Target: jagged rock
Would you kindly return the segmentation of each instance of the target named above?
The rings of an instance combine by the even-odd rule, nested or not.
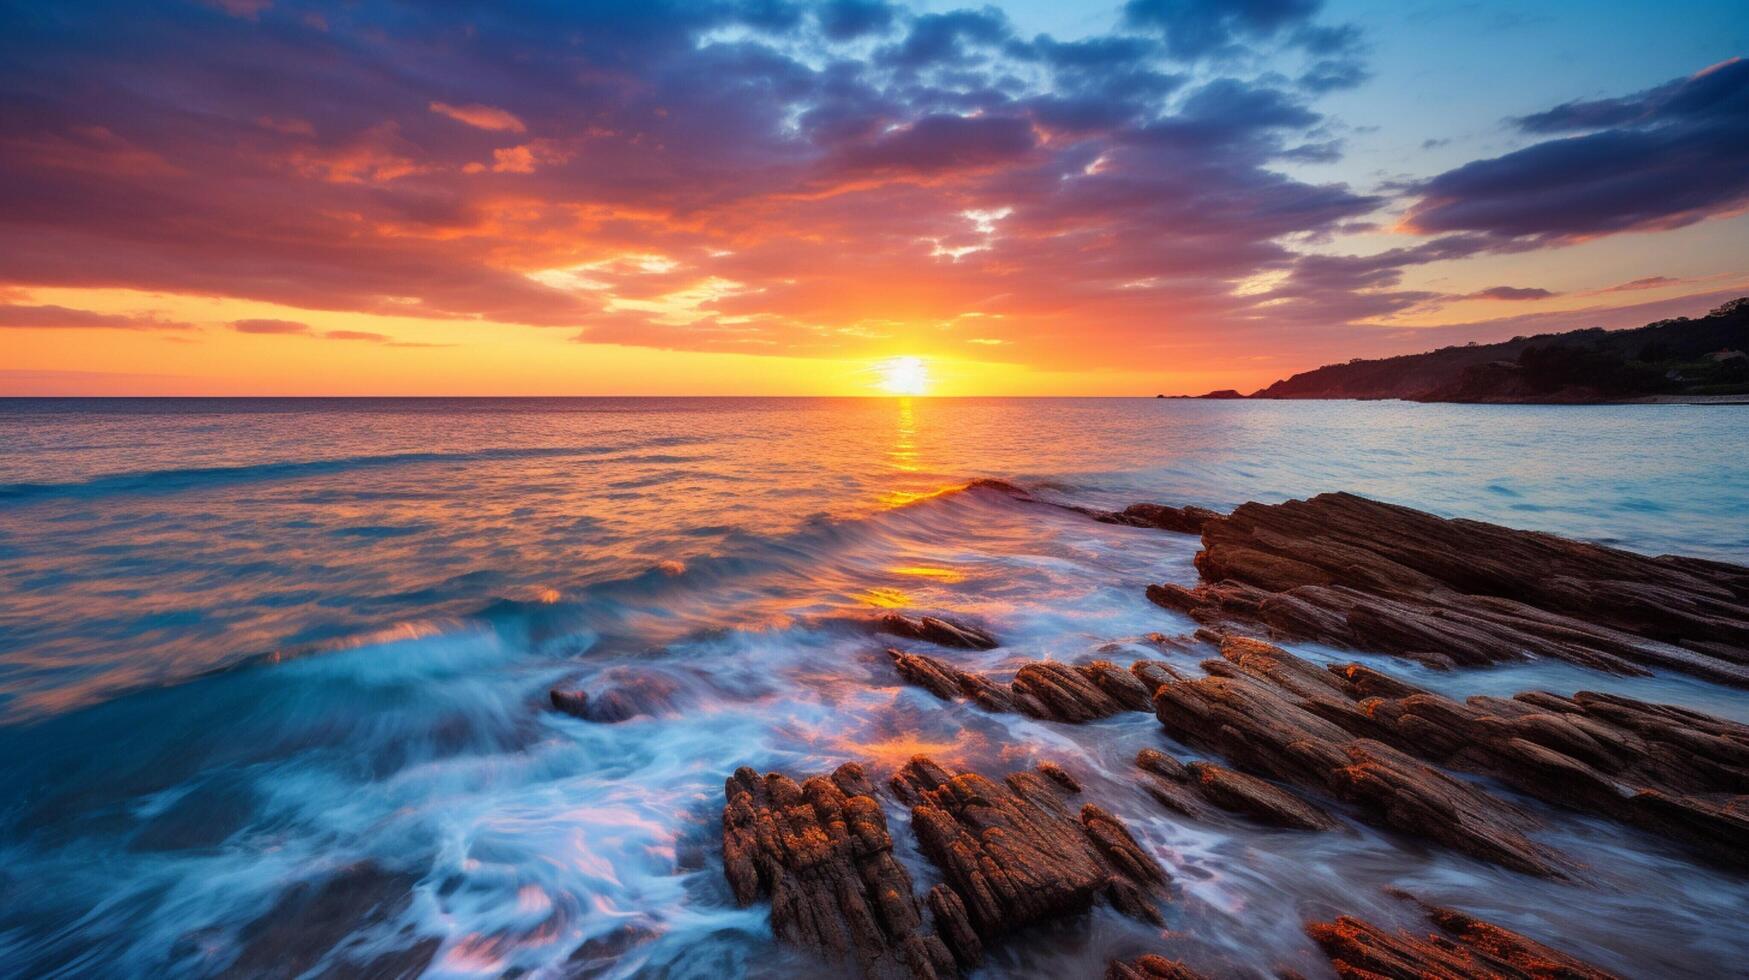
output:
[[[1106,693],[1092,680],[1087,671],[1054,661],[1028,663],[1020,668],[1010,685],[1016,706],[1025,713],[1043,719],[1079,723],[1111,716],[1126,710],[1125,705]]]
[[[1097,515],[1097,519],[1105,523],[1154,528],[1180,533],[1198,534],[1209,521],[1219,519],[1222,515],[1205,508],[1190,506],[1180,508],[1156,504],[1140,503],[1129,506],[1121,512],[1104,513]]]
[[[1308,924],[1306,932],[1324,951],[1338,975],[1346,980],[1423,980],[1434,977],[1456,980],[1615,980],[1612,974],[1517,933],[1448,908],[1422,906],[1428,918],[1441,932],[1421,937],[1407,931],[1390,931],[1357,918],[1343,915],[1332,922]]]
[[[907,681],[925,688],[945,700],[953,700],[957,695],[966,697],[988,710],[999,713],[1014,711],[1012,695],[1009,690],[996,684],[980,674],[963,671],[937,658],[888,648],[887,652],[901,676]]]
[[[928,690],[947,701],[964,696],[988,710],[999,712],[1018,711],[1042,719],[1073,723],[1096,720],[1127,711],[1152,711],[1152,681],[1159,677],[1177,677],[1169,667],[1154,661],[1140,661],[1127,671],[1104,659],[1073,666],[1050,660],[1022,664],[1007,689],[980,674],[963,671],[938,658],[888,648],[887,653],[904,680]]]
[[[1223,811],[1244,815],[1266,825],[1307,830],[1327,830],[1335,827],[1337,822],[1321,809],[1263,780],[1212,763],[1194,762],[1187,765],[1158,750],[1142,749],[1135,762],[1145,771],[1144,786],[1162,804],[1187,816],[1204,819],[1210,816],[1204,801]]]
[[[1230,640],[1221,648],[1224,659],[1204,662],[1211,676],[1162,684],[1155,694],[1156,714],[1166,731],[1179,739],[1222,754],[1242,769],[1324,792],[1355,807],[1364,819],[1402,832],[1426,837],[1478,858],[1536,875],[1563,876],[1566,861],[1524,835],[1538,824],[1527,814],[1477,787],[1459,781],[1389,745],[1345,727],[1332,716],[1361,728],[1367,718],[1340,694],[1340,680],[1264,643]]]
[[[963,903],[966,922],[984,944],[1027,925],[1081,913],[1102,896],[1127,913],[1158,923],[1154,897],[1164,892],[1169,876],[1137,843],[1120,821],[1091,803],[1083,807],[1078,820],[1063,803],[1062,790],[1034,772],[1012,772],[1000,785],[973,772],[952,773],[922,756],[912,759],[891,781],[898,796],[913,802],[912,823],[922,851],[942,872],[946,885]],[[957,927],[942,926],[944,936]]]
[[[891,611],[877,619],[876,627],[879,631],[903,637],[932,643],[944,647],[979,650],[992,649],[999,645],[995,637],[983,629],[930,616],[911,617]]]
[[[1357,663],[1321,668],[1270,644],[1231,637],[1222,647],[1223,660],[1206,664],[1212,672],[1268,684],[1279,699],[1356,737],[1381,742],[1444,767],[1488,775],[1541,800],[1613,817],[1699,849],[1703,856],[1732,866],[1749,867],[1749,726],[1678,707],[1643,702],[1617,695],[1580,692],[1570,697],[1532,690],[1507,698],[1477,696],[1460,702],[1428,692]]]
[[[933,915],[938,932],[961,968],[970,969],[982,960],[983,942],[971,922],[965,905],[959,894],[946,884],[936,884],[928,893],[927,902]]]
[[[931,978],[957,975],[957,962],[938,934],[926,927],[907,872],[894,856],[884,814],[860,766],[846,763],[829,777],[815,776],[799,785],[779,773],[762,776],[743,766],[725,784],[723,857],[726,875],[739,904],[748,905],[763,895],[770,898],[773,929],[780,941],[840,963],[854,963],[866,976]]]
[[[1130,961],[1114,961],[1107,967],[1106,980],[1207,980],[1205,975],[1189,968],[1180,962],[1155,954],[1147,954]]]
[[[886,652],[903,678],[911,684],[924,688],[943,700],[953,701],[961,695],[959,677],[961,672],[946,663],[927,656],[906,653],[895,648],[887,648]]]
[[[1453,520],[1340,492],[1276,505],[1247,504],[1201,528],[1203,548],[1195,560],[1203,582],[1194,590],[1166,583],[1148,588],[1149,599],[1204,623],[1251,622],[1281,636],[1385,652],[1448,668],[1544,655],[1615,673],[1644,674],[1654,667],[1683,671],[1723,683],[1749,687],[1749,568],[1682,557],[1651,557],[1470,520]]]
[[[1108,660],[1096,660],[1075,669],[1125,710],[1146,712],[1152,709],[1152,688],[1133,672],[1122,668]]]
[[[1057,784],[1072,795],[1082,793],[1082,786],[1076,779],[1061,766],[1053,762],[1047,761],[1042,761],[1036,767],[1039,773]]]
[[[1184,675],[1170,664],[1164,661],[1152,660],[1138,660],[1131,664],[1131,673],[1141,682],[1148,693],[1149,707],[1142,710],[1151,710],[1153,692],[1163,683],[1183,679]]]
[[[658,673],[633,669],[616,669],[606,673],[597,681],[602,687],[593,696],[587,691],[555,688],[550,691],[551,702],[556,709],[581,719],[602,723],[616,723],[640,716],[661,714],[674,708],[681,688],[673,679]]]

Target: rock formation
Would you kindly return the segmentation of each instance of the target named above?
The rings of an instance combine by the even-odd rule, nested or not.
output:
[[[1090,802],[1076,816],[1065,806],[1063,789],[1031,771],[1012,773],[1000,785],[974,772],[953,773],[924,757],[916,757],[891,779],[895,794],[912,805],[913,828],[923,853],[941,870],[946,883],[964,905],[967,924],[985,943],[1025,926],[1084,911],[1102,896],[1127,914],[1159,922],[1152,896],[1162,892],[1169,880],[1166,872],[1139,846],[1122,822]]]
[[[1133,960],[1113,962],[1109,965],[1106,975],[1107,980],[1207,980],[1205,975],[1190,969],[1179,962],[1156,954],[1147,954]]]
[[[935,932],[926,927],[909,875],[894,856],[883,810],[859,766],[846,763],[829,777],[815,776],[799,785],[779,773],[762,776],[743,766],[725,784],[727,803],[723,815],[725,872],[737,901],[744,907],[763,895],[771,900],[773,929],[779,940],[836,962],[855,963],[865,976],[930,978],[956,976],[955,958]]]
[[[1749,568],[1683,557],[1652,557],[1469,520],[1450,520],[1342,492],[1277,505],[1245,504],[1226,517],[1205,522],[1201,529],[1203,548],[1195,560],[1203,583],[1193,590],[1170,584],[1149,587],[1148,598],[1206,623],[1257,624],[1283,637],[1385,652],[1443,667],[1477,665],[1542,655],[1621,674],[1646,674],[1652,667],[1684,671],[1722,683],[1749,687]]]
[[[1156,749],[1142,749],[1135,762],[1144,772],[1144,786],[1162,804],[1186,816],[1206,820],[1214,816],[1210,806],[1225,812],[1243,815],[1265,825],[1306,830],[1329,830],[1337,823],[1321,809],[1263,780],[1212,763],[1194,762],[1187,765]]]
[[[1342,916],[1331,922],[1308,924],[1306,933],[1322,948],[1338,975],[1346,980],[1422,980],[1433,977],[1455,980],[1615,980],[1612,974],[1507,929],[1448,908],[1422,906],[1427,917],[1441,932],[1420,937],[1408,931],[1390,931],[1354,917]]]
[[[1018,712],[1046,720],[1079,723],[1108,717],[1124,711],[1152,711],[1150,679],[1165,666],[1153,661],[1137,661],[1137,665],[1149,665],[1144,676],[1101,659],[1077,666],[1054,661],[1036,661],[1023,664],[1006,688],[982,674],[963,671],[938,658],[888,648],[887,652],[902,678],[925,689],[946,701],[964,697],[993,712]]]
[[[1095,512],[1096,519],[1102,522],[1138,527],[1146,527],[1181,533],[1198,534],[1209,521],[1219,519],[1221,515],[1209,509],[1191,506],[1181,508],[1156,504],[1141,503],[1130,506],[1120,512]]]
[[[980,628],[929,616],[911,617],[895,612],[884,614],[875,622],[878,631],[910,639],[925,641],[944,647],[980,650],[991,649],[999,645],[995,637]]]
[[[597,679],[598,690],[593,693],[581,689],[555,688],[550,691],[551,702],[557,710],[585,720],[603,723],[616,723],[636,717],[661,714],[674,708],[681,689],[673,679],[661,673],[633,668],[614,668]]]
[[[1039,772],[1012,772],[1000,785],[970,771],[954,773],[919,755],[890,780],[895,796],[912,806],[912,825],[921,850],[945,878],[919,903],[909,875],[893,856],[893,843],[875,789],[855,763],[798,784],[780,774],[740,769],[725,783],[724,871],[740,904],[770,898],[773,930],[781,941],[876,977],[948,977],[979,963],[988,944],[1018,929],[1085,911],[1101,898],[1131,916],[1157,924],[1169,877],[1118,819],[1090,802],[1073,814],[1064,801],[1080,788],[1060,767],[1043,763]]]
[[[1168,733],[1185,742],[1221,754],[1242,769],[1327,794],[1352,805],[1363,819],[1401,832],[1426,837],[1473,856],[1531,874],[1563,877],[1567,862],[1525,835],[1538,824],[1529,815],[1501,800],[1363,733],[1369,719],[1337,693],[1318,690],[1328,675],[1272,646],[1235,638],[1222,645],[1223,659],[1204,662],[1212,676],[1163,684],[1155,692],[1156,715]],[[1278,653],[1282,659],[1261,663],[1247,662],[1247,654]]]
[[[1292,781],[1296,756],[1271,755],[1270,744],[1295,742],[1297,733],[1315,732],[1322,740],[1371,743],[1374,757],[1405,753],[1447,768],[1488,775],[1545,802],[1613,817],[1696,849],[1705,857],[1730,866],[1749,867],[1749,726],[1682,708],[1584,691],[1569,697],[1533,690],[1508,698],[1477,696],[1461,702],[1422,690],[1357,663],[1321,668],[1268,643],[1231,637],[1221,647],[1222,658],[1203,665],[1217,677],[1163,685],[1156,694],[1162,725],[1192,741],[1210,744],[1242,766]],[[1300,772],[1299,781],[1313,780],[1317,773]]]

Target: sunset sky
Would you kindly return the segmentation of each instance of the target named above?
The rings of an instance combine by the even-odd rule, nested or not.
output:
[[[1254,387],[1326,362],[1583,326],[1626,326],[1707,309],[1749,290],[1749,59],[1749,5],[1739,1],[1438,3],[1419,0],[1131,0],[1127,3],[890,4],[880,0],[492,4],[226,0],[144,3],[5,3],[0,18],[0,394],[1153,394]]]

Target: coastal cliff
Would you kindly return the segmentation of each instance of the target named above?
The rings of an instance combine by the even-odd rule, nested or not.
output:
[[[1701,318],[1675,318],[1628,330],[1608,331],[1598,328],[1525,337],[1494,344],[1474,344],[1382,359],[1358,359],[1293,375],[1248,396],[1261,399],[1398,399],[1429,402],[1505,403],[1582,403],[1622,401],[1659,396],[1749,395],[1749,296],[1724,304]],[[1203,397],[1232,397],[1222,393]]]

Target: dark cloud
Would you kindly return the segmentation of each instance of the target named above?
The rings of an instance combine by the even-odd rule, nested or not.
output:
[[[885,33],[898,19],[899,8],[882,0],[829,0],[814,9],[822,34],[832,41],[846,41],[867,35]]]
[[[56,305],[0,304],[0,329],[104,329],[185,331],[195,329],[193,324],[165,319],[155,314],[108,314]]]
[[[1422,233],[1463,231],[1558,241],[1636,230],[1678,227],[1739,209],[1749,200],[1749,62],[1737,59],[1633,96],[1567,104],[1516,121],[1523,131],[1539,134],[1581,132],[1577,135],[1541,142],[1497,158],[1472,162],[1422,183],[1405,225]]]
[[[900,43],[883,49],[879,56],[883,62],[907,69],[953,65],[966,61],[975,49],[992,47],[1013,37],[1005,14],[997,8],[987,6],[977,10],[970,9],[923,15],[914,21],[908,34]]]
[[[1309,21],[1321,8],[1321,0],[1129,0],[1124,9],[1126,17],[1133,25],[1163,29],[1168,48],[1178,57],[1195,58],[1221,52],[1241,41],[1267,38]]]
[[[1530,301],[1550,298],[1560,294],[1546,289],[1533,287],[1494,286],[1470,294],[1465,298],[1511,301]]]
[[[1027,120],[1015,117],[964,117],[933,114],[845,153],[842,165],[848,171],[893,171],[929,174],[945,170],[984,167],[1018,158],[1034,148],[1035,142],[1031,125]]]

